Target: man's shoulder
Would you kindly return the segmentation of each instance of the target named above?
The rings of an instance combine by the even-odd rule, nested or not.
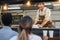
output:
[[[18,34],[18,32],[12,30],[12,31],[14,34]]]
[[[17,40],[18,36],[16,36],[18,35],[14,36],[11,38],[9,39],[12,40]]]
[[[3,27],[0,29],[0,33],[2,30],[4,32],[5,31]]]
[[[5,28],[0,29],[0,33],[4,33],[2,34],[6,33],[4,34],[9,34],[13,35],[18,34],[17,32],[13,30],[9,27],[7,28],[9,29]]]
[[[19,33],[11,29],[10,31],[9,29],[10,34],[15,35]]]

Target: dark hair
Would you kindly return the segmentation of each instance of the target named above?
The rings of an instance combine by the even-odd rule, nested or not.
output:
[[[28,16],[23,17],[20,21],[19,32],[20,32],[18,38],[18,40],[29,40],[28,37],[29,39],[28,34],[30,34],[32,30],[32,24],[33,26],[32,19],[32,18]]]
[[[44,2],[38,2],[37,5],[42,4],[44,5]]]
[[[6,26],[10,26],[10,25],[12,22],[12,17],[11,13],[6,13],[2,15],[2,23]]]

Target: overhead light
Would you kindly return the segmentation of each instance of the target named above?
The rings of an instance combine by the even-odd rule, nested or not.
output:
[[[8,10],[8,5],[6,4],[3,5],[3,10]]]
[[[60,3],[60,0],[59,1]]]
[[[28,1],[27,1],[26,5],[29,6],[31,6],[31,4],[30,0]]]
[[[60,3],[60,0],[56,1]]]

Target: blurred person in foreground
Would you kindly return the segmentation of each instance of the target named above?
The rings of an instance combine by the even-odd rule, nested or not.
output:
[[[0,40],[8,40],[12,37],[18,34],[17,32],[13,31],[10,27],[10,26],[12,22],[12,17],[11,13],[6,13],[2,15],[2,21],[3,25],[4,25],[2,29],[0,29]]]
[[[41,37],[36,35],[32,33],[32,28],[33,22],[31,17],[27,16],[23,17],[20,21],[19,32],[19,34],[18,35],[11,38],[10,40],[42,40]]]
[[[52,24],[51,17],[51,10],[49,8],[45,7],[44,2],[39,2],[37,5],[39,9],[37,11],[37,15],[35,21],[34,25],[35,24],[36,24],[40,27],[38,28],[46,28],[44,27],[48,28],[52,28]]]

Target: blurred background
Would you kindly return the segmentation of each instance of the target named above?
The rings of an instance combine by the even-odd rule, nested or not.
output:
[[[19,26],[19,19],[23,17],[23,16],[30,15],[28,16],[32,17],[32,19],[35,19],[35,17],[37,13],[36,13],[38,8],[37,7],[37,3],[42,1],[43,0],[0,0],[0,25],[2,25],[1,17],[3,14],[4,13],[11,13],[13,15],[13,19],[11,27],[15,27]],[[60,0],[52,0],[54,1],[50,0],[49,1],[47,0],[43,1],[45,3],[45,6],[51,9],[51,14],[52,12],[51,17],[55,27],[58,28],[60,28]]]
[[[34,20],[36,18],[36,14],[37,14],[37,9],[39,9],[37,8],[37,4],[38,2],[42,2],[42,0],[0,0],[0,27],[2,27],[3,24],[2,24],[1,16],[6,13],[11,13],[13,17],[12,18],[13,18],[12,25],[11,26],[14,31],[19,31],[16,29],[19,26],[19,22],[22,17],[27,15],[30,16]],[[34,34],[37,34],[37,35],[42,36],[43,33],[43,30],[47,30],[47,31],[53,30],[54,31],[54,37],[55,37],[54,40],[56,40],[60,38],[60,0],[44,0],[43,2],[44,2],[45,6],[51,9],[51,17],[54,25],[53,25],[55,28],[52,29],[33,29],[33,31],[32,31]],[[48,35],[48,36],[50,36]],[[48,33],[49,34],[49,33]]]

